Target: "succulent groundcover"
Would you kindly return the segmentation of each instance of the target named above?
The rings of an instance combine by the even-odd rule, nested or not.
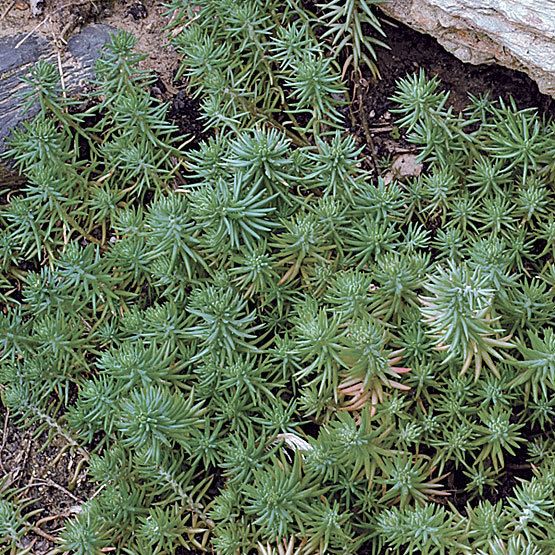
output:
[[[93,87],[75,99],[64,93],[57,66],[40,61],[27,76],[23,103],[40,106],[39,114],[12,134],[6,156],[26,178],[18,189],[3,190],[0,211],[0,389],[2,403],[18,424],[72,451],[97,491],[60,530],[56,552],[89,555],[115,552],[132,555],[196,553],[237,554],[552,554],[555,549],[555,337],[553,326],[555,311],[555,124],[534,110],[487,96],[469,97],[466,109],[455,111],[441,83],[421,70],[400,81],[393,99],[396,127],[423,164],[422,174],[397,181],[385,172],[392,161],[378,159],[346,128],[354,82],[365,72],[379,79],[374,50],[388,44],[371,0],[335,0],[319,5],[290,0],[174,0],[168,7],[168,34],[182,59],[178,76],[198,101],[206,136],[198,142],[171,123],[167,106],[149,93],[156,76],[141,69],[133,35],[114,34],[97,63]],[[0,486],[0,554],[32,553],[23,540],[36,517],[32,499],[16,489]]]

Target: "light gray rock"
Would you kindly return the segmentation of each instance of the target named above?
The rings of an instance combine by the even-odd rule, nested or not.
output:
[[[379,7],[389,16],[417,30],[434,36],[442,46],[463,61],[474,64],[495,63],[527,73],[536,82],[542,92],[555,97],[555,0],[385,0]]]
[[[45,0],[30,0],[30,6],[32,15],[35,17],[42,15],[44,8]]]

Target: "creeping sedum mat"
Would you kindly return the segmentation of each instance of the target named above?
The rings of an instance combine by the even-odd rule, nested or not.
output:
[[[341,73],[374,66],[373,45],[358,29],[369,24],[379,38],[380,26],[368,1],[332,1],[313,14],[297,2],[201,0],[192,8],[174,1],[171,32],[191,94],[198,96],[208,139],[194,146],[167,118],[168,107],[148,94],[154,76],[140,69],[132,35],[116,34],[98,63],[96,84],[86,101],[68,99],[60,90],[57,68],[41,62],[29,73],[26,102],[41,104],[40,114],[13,134],[8,155],[28,180],[20,190],[4,191],[0,208],[0,387],[2,402],[19,424],[65,444],[86,467],[97,492],[60,531],[58,552],[92,555],[110,552],[135,555],[192,553],[243,554],[549,554],[555,551],[555,448],[552,423],[555,412],[555,263],[555,124],[508,101],[472,97],[461,114],[449,107],[449,93],[422,71],[399,82],[394,99],[397,123],[426,166],[421,176],[389,184],[367,168],[365,147],[343,129],[349,94]],[[0,553],[25,553],[25,537],[36,518],[21,492],[7,488],[0,499],[0,532],[7,540]]]

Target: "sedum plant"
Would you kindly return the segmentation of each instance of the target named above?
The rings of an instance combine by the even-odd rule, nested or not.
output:
[[[512,347],[508,337],[497,338],[504,331],[496,325],[496,318],[492,317],[491,310],[494,290],[488,286],[488,280],[481,275],[478,267],[471,274],[468,268],[451,264],[446,270],[438,266],[437,275],[432,275],[426,289],[429,295],[421,298],[422,306],[421,311],[437,344],[437,349],[448,352],[445,363],[457,357],[463,361],[461,373],[465,373],[474,361],[474,378],[479,379],[483,361],[498,378],[499,374],[494,359],[504,359],[497,349]]]
[[[362,143],[346,130],[347,70],[373,64],[381,32],[371,1],[340,0],[314,5],[297,0],[177,1],[168,4],[170,37],[181,57],[179,76],[186,78],[186,91],[199,101],[203,136],[185,135],[171,120],[169,107],[148,93],[155,75],[141,69],[134,38],[125,32],[113,36],[97,63],[94,90],[80,99],[65,98],[55,68],[42,62],[26,78],[25,104],[37,104],[40,113],[12,134],[7,154],[26,181],[22,187],[5,192],[0,208],[0,397],[14,422],[77,459],[72,488],[85,468],[96,492],[57,532],[57,552],[89,554],[286,554],[425,553],[552,554],[554,547],[553,353],[554,257],[552,158],[555,148],[554,124],[531,109],[520,110],[515,102],[473,97],[463,111],[456,111],[438,79],[421,72],[401,80],[392,99],[398,125],[425,165],[421,177],[393,182],[368,170]],[[25,553],[27,538],[41,522],[23,494],[0,486],[0,553]]]
[[[343,66],[343,74],[351,64],[355,71],[359,71],[362,64],[366,64],[374,76],[379,76],[379,71],[376,64],[376,46],[387,48],[386,44],[380,39],[385,37],[381,23],[374,10],[374,6],[379,4],[383,0],[331,0],[330,2],[318,5],[323,13],[319,20],[328,27],[322,37],[333,36],[333,46],[337,54],[341,53],[346,47],[351,47]],[[372,31],[369,35],[364,26],[370,27]]]

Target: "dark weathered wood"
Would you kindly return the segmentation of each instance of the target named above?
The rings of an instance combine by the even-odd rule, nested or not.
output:
[[[3,164],[0,160],[0,189],[13,189],[21,185],[25,182],[24,178],[15,171],[11,169],[7,164]]]
[[[19,35],[0,38],[0,154],[6,150],[6,140],[13,129],[23,121],[35,114],[36,110],[24,113],[21,108],[20,94],[25,86],[20,79],[27,74],[34,63],[40,60],[47,60],[58,65],[58,50],[54,44],[38,34],[27,35]],[[85,27],[81,32],[70,39],[66,49],[60,55],[65,85],[69,93],[77,91],[87,85],[93,73],[93,65],[103,46],[108,40],[111,33],[115,31],[111,26],[97,24]],[[0,162],[0,186],[17,182],[17,178],[5,162]]]

